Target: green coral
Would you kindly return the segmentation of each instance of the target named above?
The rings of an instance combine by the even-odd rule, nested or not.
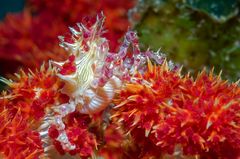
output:
[[[141,4],[142,6],[146,6],[145,9],[141,8],[142,17],[139,23],[135,27],[138,31],[140,37],[140,41],[143,43],[142,47],[146,48],[150,47],[156,50],[160,48],[172,59],[176,62],[183,64],[190,70],[196,72],[205,67],[210,68],[215,67],[216,72],[223,71],[224,77],[233,80],[239,79],[240,75],[240,17],[238,16],[233,17],[232,10],[228,13],[229,7],[221,13],[217,12],[223,5],[223,0],[219,1],[219,5],[215,11],[210,12],[209,7],[204,10],[203,0],[201,5],[197,6],[194,2],[194,6],[190,6],[190,3],[177,0],[161,1],[160,6],[150,5],[148,0],[146,5]],[[221,21],[221,23],[213,18],[213,14],[216,17],[225,17],[225,22]],[[230,0],[228,3],[232,2],[231,6],[237,7],[237,2]],[[205,1],[205,3],[211,4],[211,1]],[[203,7],[196,10],[196,7],[201,7]],[[212,0],[216,4],[216,0]]]
[[[194,9],[202,12],[205,13],[215,20],[219,22],[224,22],[236,15],[237,15],[238,11],[238,1],[236,0],[186,0],[186,4],[190,7]]]

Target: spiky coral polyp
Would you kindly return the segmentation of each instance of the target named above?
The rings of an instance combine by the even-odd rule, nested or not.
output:
[[[39,133],[29,128],[30,126],[27,121],[27,120],[26,116],[22,113],[20,109],[12,108],[3,108],[5,109],[1,111],[0,116],[0,122],[1,126],[0,131],[0,152],[4,152],[2,153],[9,159],[14,159],[31,158],[35,158],[40,155],[43,151],[40,138],[39,137]],[[0,104],[4,104],[4,101],[1,101]]]
[[[142,75],[140,73],[136,74],[134,78],[136,78],[136,82],[128,83],[125,86],[119,94],[119,98],[115,100],[115,102],[119,108],[113,117],[119,118],[120,122],[122,118],[125,123],[126,128],[130,130],[135,127],[144,129],[147,137],[152,127],[152,126],[159,122],[162,118],[161,114],[165,104],[170,103],[175,93],[177,94],[176,88],[179,86],[180,78],[177,72],[172,72],[168,70],[167,62],[165,61],[161,67],[156,66],[152,66],[150,62],[149,63],[148,71]]]
[[[58,91],[61,87],[61,83],[56,77],[55,72],[56,70],[50,67],[50,65],[48,69],[43,65],[40,71],[37,71],[34,73],[30,71],[28,74],[23,71],[16,75],[18,79],[14,82],[5,80],[5,81],[9,86],[11,88],[9,93],[3,92],[3,95],[0,99],[1,108],[0,116],[1,120],[0,121],[3,126],[0,130],[0,151],[4,153],[5,156],[10,159],[13,158],[35,158],[39,156],[43,153],[43,149],[41,140],[40,135],[37,129],[41,122],[41,120],[44,116],[46,112],[47,107],[52,107],[56,101],[59,102],[63,99]]]
[[[225,81],[221,80],[219,76],[214,76],[212,71],[209,75],[204,71],[199,74],[195,81],[189,75],[181,77],[178,71],[171,71],[167,69],[167,63],[160,66],[153,66],[150,64],[146,73],[142,76],[138,74],[135,82],[127,83],[123,89],[119,92],[118,97],[115,101],[117,105],[112,117],[116,122],[120,122],[126,131],[130,133],[132,137],[137,139],[136,143],[141,143],[141,140],[148,140],[158,147],[159,152],[172,154],[180,144],[182,153],[188,155],[195,155],[203,157],[216,157],[235,158],[239,156],[240,148],[240,138],[239,134],[240,128],[240,120],[239,116],[240,104],[239,105],[240,90],[237,83],[229,84]],[[144,132],[146,138],[139,138],[137,134]]]
[[[212,71],[209,75],[204,71],[202,71],[195,80],[184,78],[181,86],[182,92],[182,97],[177,100],[174,99],[175,106],[178,110],[177,112],[168,114],[170,115],[167,124],[170,127],[175,127],[176,130],[171,134],[166,134],[162,138],[163,131],[158,131],[156,127],[157,140],[163,141],[166,138],[171,136],[177,139],[176,141],[182,144],[184,152],[188,154],[200,154],[214,157],[215,156],[222,156],[226,158],[234,158],[239,157],[240,147],[239,145],[240,141],[239,135],[240,127],[239,128],[240,120],[239,116],[240,110],[240,91],[238,83],[229,84],[225,81],[221,80],[220,76],[214,76]]]
[[[142,154],[145,153],[151,153],[145,151],[144,148],[151,146],[156,148],[152,143],[152,145],[143,140],[147,140],[149,136],[151,136],[153,128],[158,124],[164,120],[166,116],[165,114],[167,110],[172,109],[172,99],[179,98],[180,85],[181,81],[180,74],[180,70],[170,71],[166,59],[161,66],[153,66],[149,60],[148,63],[148,70],[142,75],[139,73],[136,74],[134,82],[127,83],[119,93],[117,99],[115,99],[116,109],[112,117],[115,122],[119,122],[123,124],[124,129],[131,133],[133,138],[135,138],[137,143],[148,144],[144,146]],[[139,134],[146,134],[142,137],[139,137]],[[156,154],[161,154],[160,151]]]
[[[19,105],[19,108],[30,118],[32,118],[38,121],[45,116],[45,108],[54,106],[55,103],[64,100],[64,95],[59,92],[59,89],[61,89],[62,85],[61,81],[57,78],[56,74],[56,70],[50,66],[47,69],[47,67],[43,65],[40,71],[35,71],[34,74],[31,70],[28,74],[23,71],[19,71],[21,72],[15,76],[18,78],[16,82],[10,82],[9,85],[11,88],[11,94],[12,98],[10,98],[9,102],[13,102],[15,105]]]

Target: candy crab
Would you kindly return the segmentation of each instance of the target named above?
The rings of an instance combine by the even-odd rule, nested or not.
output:
[[[108,40],[101,36],[104,34],[103,22],[104,24],[104,18],[103,14],[100,14],[92,25],[78,23],[76,28],[70,27],[71,34],[65,37],[59,36],[61,42],[60,45],[69,52],[69,58],[63,62],[59,62],[51,61],[58,69],[58,73],[57,76],[64,82],[64,86],[61,91],[69,97],[68,103],[64,103],[53,108],[54,113],[55,115],[51,117],[54,125],[57,125],[57,129],[61,133],[57,139],[62,145],[64,149],[71,150],[75,148],[75,146],[69,142],[66,134],[64,130],[65,127],[62,118],[76,110],[84,114],[93,114],[101,111],[110,105],[112,100],[115,96],[115,92],[121,88],[125,81],[133,81],[136,79],[134,76],[136,72],[145,72],[147,60],[152,60],[161,65],[166,58],[158,53],[160,52],[154,53],[150,51],[140,52],[138,41],[138,39],[135,32],[129,30],[125,35],[123,43],[120,47],[118,52],[116,53],[109,52]],[[131,51],[128,49],[131,47]],[[148,82],[143,80],[142,82]]]

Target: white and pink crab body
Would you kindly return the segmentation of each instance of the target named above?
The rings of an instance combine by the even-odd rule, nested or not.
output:
[[[65,131],[65,126],[62,120],[63,117],[77,110],[78,111],[85,114],[91,114],[99,112],[105,109],[111,102],[114,97],[116,91],[120,89],[124,82],[129,80],[133,81],[135,80],[134,75],[137,72],[145,72],[147,59],[152,59],[155,63],[160,64],[164,61],[165,57],[156,52],[156,53],[148,51],[144,52],[140,52],[138,43],[138,39],[135,32],[129,30],[126,34],[124,40],[117,53],[110,53],[107,39],[103,37],[102,38],[104,17],[102,14],[96,18],[96,22],[91,26],[87,27],[82,24],[77,24],[77,29],[70,28],[71,34],[70,38],[59,36],[61,43],[59,44],[69,52],[69,59],[63,62],[51,62],[59,68],[58,76],[65,84],[61,92],[69,96],[69,102],[57,106],[53,108],[53,116],[47,116],[39,129],[42,140],[45,144],[43,145],[46,153],[51,145],[44,141],[48,141],[48,137],[47,133],[50,126],[52,123],[58,127],[59,135],[57,139],[65,150],[72,150],[76,147],[69,141]],[[132,49],[129,56],[128,51],[130,44]],[[69,67],[66,67],[66,63]]]
[[[70,28],[72,35],[69,39],[61,36],[58,38],[62,41],[60,45],[66,49],[74,59],[71,64],[76,68],[75,71],[70,74],[63,74],[59,73],[58,76],[66,83],[62,91],[62,92],[68,95],[71,101],[74,101],[79,112],[87,114],[92,114],[100,111],[106,108],[112,100],[116,90],[120,88],[124,80],[131,80],[131,77],[141,64],[145,63],[146,59],[140,52],[138,46],[138,42],[136,34],[130,30],[126,35],[122,45],[117,53],[110,53],[107,39],[102,38],[104,17],[102,15],[97,17],[96,22],[92,26],[88,28],[82,24],[78,24],[78,29]],[[127,52],[130,44],[132,44],[133,51],[132,52],[132,56],[127,56]],[[67,61],[61,63],[53,62],[61,69]]]
[[[71,101],[73,101],[80,112],[86,114],[92,114],[100,111],[107,107],[110,102],[114,96],[114,91],[120,87],[122,83],[120,79],[106,70],[105,69],[111,67],[112,63],[106,63],[106,58],[109,50],[108,47],[108,43],[106,39],[101,37],[102,27],[102,20],[98,19],[96,23],[92,27],[88,29],[80,24],[78,26],[79,32],[72,28],[70,29],[73,35],[72,37],[73,43],[65,42],[65,38],[59,37],[62,41],[61,45],[74,56],[74,61],[71,63],[76,67],[76,71],[70,74],[66,75],[59,73],[58,76],[65,82],[65,86],[62,90],[62,92],[69,96]],[[61,63],[57,63],[60,69],[66,62]]]

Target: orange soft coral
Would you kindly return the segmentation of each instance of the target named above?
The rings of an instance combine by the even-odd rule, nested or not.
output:
[[[135,141],[141,147],[142,151],[139,153],[148,157],[156,153],[148,151],[147,147],[152,147],[152,149],[158,150],[158,155],[162,155],[160,151],[148,138],[151,133],[152,135],[152,130],[160,121],[164,120],[164,112],[166,107],[171,107],[172,98],[176,98],[180,90],[179,86],[181,81],[179,70],[170,71],[166,59],[161,66],[153,66],[149,60],[148,63],[148,69],[143,75],[139,73],[134,76],[134,82],[127,83],[122,89],[115,100],[116,108],[115,106],[116,112],[115,111],[112,117],[117,124],[119,122],[123,124],[124,129],[130,133]]]
[[[61,101],[63,96],[59,91],[59,90],[62,86],[62,85],[61,81],[57,78],[56,73],[56,69],[55,69],[50,66],[48,68],[43,65],[42,66],[39,72],[37,69],[33,74],[33,72],[29,70],[29,74],[21,70],[19,74],[16,74],[16,80],[14,81],[10,80],[2,79],[5,83],[7,83],[10,88],[9,91],[10,91],[9,95],[9,99],[7,103],[5,104],[10,105],[11,105],[20,109],[28,118],[33,119],[37,121],[41,119],[45,114],[45,108],[50,107],[55,103]],[[2,98],[5,99],[5,97]]]
[[[186,154],[196,154],[207,157],[214,156],[229,158],[235,158],[240,155],[240,149],[239,145],[240,141],[239,134],[240,126],[239,128],[240,120],[239,116],[240,104],[240,90],[237,83],[229,84],[225,81],[221,80],[219,76],[214,76],[212,71],[209,75],[203,70],[194,81],[185,76],[181,85],[182,94],[181,92],[181,98],[177,99],[173,99],[173,107],[177,110],[173,111],[169,111],[168,116],[163,125],[159,124],[155,129],[156,144],[163,147],[169,144],[181,144],[183,148],[183,152]],[[165,133],[162,127],[169,129],[171,133]],[[171,138],[176,140],[166,140]]]
[[[135,82],[127,83],[119,94],[117,99],[115,99],[115,103],[118,105],[114,108],[118,108],[116,112],[113,117],[124,123],[125,127],[129,130],[136,128],[142,128],[145,132],[145,136],[148,136],[153,126],[159,122],[162,118],[162,111],[165,105],[170,105],[172,100],[176,95],[179,91],[180,77],[179,73],[174,71],[170,71],[168,68],[168,64],[166,61],[160,66],[153,66],[149,60],[148,63],[148,71],[142,75],[139,73],[135,75]]]
[[[178,151],[182,151],[186,155],[197,155],[205,158],[214,157],[235,158],[239,156],[240,149],[239,145],[240,141],[239,131],[240,127],[240,120],[239,116],[240,104],[240,90],[237,83],[229,84],[218,77],[214,76],[212,71],[209,75],[204,71],[199,74],[195,81],[188,75],[184,77],[180,76],[179,71],[170,71],[166,69],[166,62],[160,66],[152,66],[149,62],[148,70],[144,74],[137,77],[137,82],[127,83],[124,88],[120,91],[118,96],[115,101],[117,105],[112,117],[115,122],[121,122],[125,130],[131,134],[137,140],[134,142],[140,143],[147,140],[157,146],[159,152],[172,154],[178,146]],[[145,137],[139,138],[139,134],[145,132]],[[146,153],[143,148],[141,153]],[[179,144],[181,148],[179,150]]]
[[[41,154],[43,150],[40,134],[37,130],[46,112],[47,107],[53,106],[56,101],[59,102],[65,98],[58,92],[61,87],[61,83],[56,77],[55,73],[55,69],[50,67],[47,69],[43,64],[42,68],[34,73],[30,71],[28,74],[23,71],[16,75],[18,80],[14,81],[3,79],[2,80],[10,86],[9,93],[5,92],[0,99],[1,105],[1,122],[5,126],[0,130],[1,152],[9,158],[35,158]]]
[[[5,107],[1,112],[0,115],[0,123],[2,126],[0,130],[0,152],[9,159],[20,159],[27,158],[31,159],[36,158],[42,153],[43,153],[42,142],[41,144],[40,136],[38,132],[31,129],[27,118],[21,110],[20,108],[15,107],[8,105],[6,105],[6,101],[2,100],[1,99],[0,104]]]

